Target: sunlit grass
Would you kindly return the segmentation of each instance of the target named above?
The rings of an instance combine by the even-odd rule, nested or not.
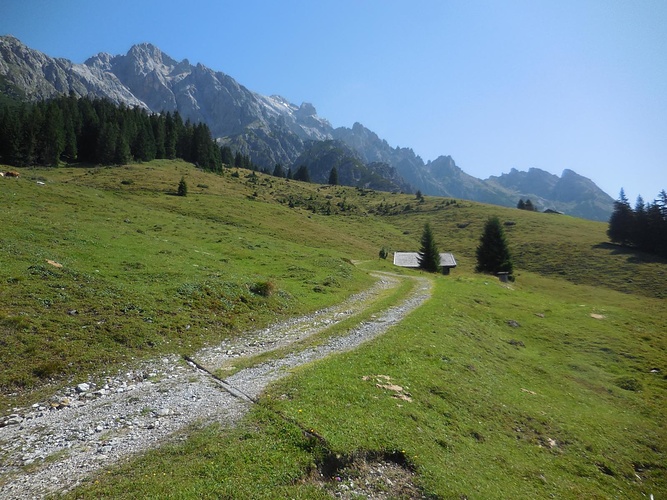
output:
[[[417,473],[417,482],[425,493],[443,498],[561,498],[658,497],[666,492],[664,457],[667,440],[661,421],[667,388],[663,374],[650,372],[652,365],[665,365],[667,345],[659,330],[667,318],[660,300],[633,298],[611,290],[597,295],[596,289],[551,281],[528,273],[522,283],[507,287],[481,277],[437,278],[434,297],[386,335],[354,351],[296,370],[292,376],[273,385],[240,429],[226,430],[211,427],[184,443],[153,452],[76,493],[82,497],[152,495],[171,490],[190,498],[203,492],[221,492],[225,485],[242,483],[238,492],[223,490],[231,498],[293,498],[317,498],[325,491],[312,480],[313,470],[325,451],[345,457],[376,451],[400,451]],[[301,432],[301,428],[323,437],[324,445]],[[142,476],[152,467],[156,478]],[[633,387],[624,386],[623,380],[634,380]],[[270,472],[266,479],[259,478],[265,470]]]
[[[193,430],[189,440],[160,449],[98,478],[75,497],[316,498],[324,492],[311,478],[316,462],[328,451],[346,456],[368,451],[404,451],[425,492],[443,497],[496,498],[638,498],[665,493],[665,395],[667,263],[606,244],[606,224],[428,196],[422,204],[414,196],[294,182],[233,169],[216,176],[175,160],[124,167],[23,170],[21,179],[3,180],[0,196],[5,212],[0,237],[0,354],[2,358],[0,412],[36,399],[61,384],[163,353],[185,353],[275,321],[336,304],[372,283],[367,269],[392,270],[391,260],[378,260],[378,249],[417,250],[423,223],[430,222],[440,250],[454,252],[459,265],[449,277],[437,276],[434,297],[388,334],[355,351],[311,365],[272,387],[240,428]],[[514,258],[517,281],[506,288],[494,278],[473,274],[475,250],[485,221],[491,214],[501,217]],[[379,374],[388,377],[411,401],[377,385]],[[367,315],[401,298],[409,286],[387,295]],[[182,175],[188,183],[188,197],[172,196]],[[316,443],[300,429],[311,429],[326,440]],[[364,315],[315,340],[350,328]]]

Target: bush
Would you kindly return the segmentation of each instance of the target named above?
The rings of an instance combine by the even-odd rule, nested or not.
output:
[[[250,286],[250,290],[253,294],[258,295],[264,297],[269,297],[274,293],[275,289],[275,284],[270,281],[262,281],[254,283]]]

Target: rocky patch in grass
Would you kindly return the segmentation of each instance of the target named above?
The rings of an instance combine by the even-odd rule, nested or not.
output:
[[[328,491],[334,498],[351,499],[426,499],[430,497],[423,493],[415,481],[415,473],[403,451],[379,452],[364,451],[344,456],[328,453],[319,461],[317,471],[309,480]]]

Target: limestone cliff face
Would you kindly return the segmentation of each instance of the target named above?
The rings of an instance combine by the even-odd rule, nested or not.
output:
[[[101,53],[90,58],[81,65],[64,59],[55,59],[27,47],[13,36],[0,37],[0,75],[12,84],[24,90],[26,96],[33,101],[71,92],[78,96],[91,96],[106,97],[115,102],[144,108],[153,112],[178,111],[184,119],[206,123],[217,138],[244,133],[247,128],[281,127],[305,139],[329,139],[332,128],[328,122],[318,117],[315,109],[310,103],[298,107],[277,96],[263,96],[249,90],[224,73],[215,71],[200,64],[193,65],[186,59],[178,62],[153,45],[146,43],[133,46],[125,55],[112,55]]]
[[[105,71],[103,67],[92,67],[74,64],[69,60],[58,58],[52,58],[25,46],[16,38],[9,36],[0,37],[0,76],[10,83],[23,90],[27,98],[33,100],[44,99],[71,92],[78,96],[89,95],[99,97],[106,97],[114,102],[146,108],[145,104],[134,96],[114,75]]]

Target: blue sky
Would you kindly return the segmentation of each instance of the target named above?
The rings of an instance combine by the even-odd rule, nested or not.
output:
[[[469,0],[245,0],[241,1],[3,0],[0,6],[0,34],[12,34],[31,48],[78,63],[99,52],[123,55],[134,43],[151,42],[177,60],[186,59],[226,73],[254,92],[282,95],[293,103],[310,102],[335,126],[350,126],[359,121],[393,146],[410,147],[426,161],[450,154],[464,171],[479,178],[535,167],[560,175],[566,167],[590,178],[615,199],[622,186],[633,203],[639,193],[651,201],[667,182],[667,0],[519,0],[497,1]]]

